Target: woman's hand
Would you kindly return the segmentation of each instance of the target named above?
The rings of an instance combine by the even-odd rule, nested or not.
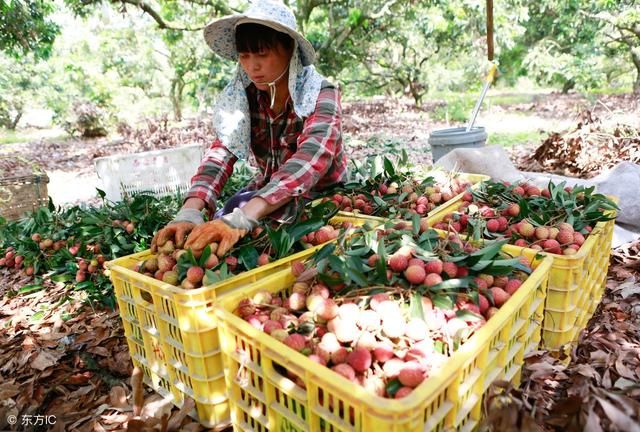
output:
[[[188,234],[192,231],[195,226],[203,223],[204,221],[201,211],[205,206],[205,202],[197,198],[189,198],[185,203],[172,222],[157,232],[152,240],[151,247],[152,252],[157,252],[158,248],[163,246],[167,241],[171,240],[177,248],[182,248],[186,239]]]
[[[246,235],[247,231],[243,229],[233,228],[221,219],[216,220],[204,223],[197,226],[190,233],[184,246],[185,249],[191,249],[195,256],[200,256],[204,248],[208,245],[215,242],[219,244],[216,253],[217,257],[223,257],[240,239]]]
[[[177,248],[182,248],[188,235],[196,225],[196,224],[190,222],[182,221],[169,224],[156,233],[152,240],[151,247],[151,252],[156,253],[159,247],[161,247],[170,239]]]

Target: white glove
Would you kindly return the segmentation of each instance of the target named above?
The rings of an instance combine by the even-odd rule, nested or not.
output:
[[[250,217],[245,214],[241,209],[236,207],[232,212],[226,215],[222,216],[222,220],[230,226],[234,228],[249,231],[256,227],[259,223],[257,220]]]

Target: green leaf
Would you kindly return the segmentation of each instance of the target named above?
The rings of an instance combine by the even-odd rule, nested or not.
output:
[[[198,261],[198,265],[203,268],[204,268],[207,261],[211,255],[211,249],[210,245],[207,245],[204,249],[199,260]]]
[[[25,294],[29,293],[36,292],[44,288],[44,286],[40,284],[29,284],[31,285],[26,285],[19,289],[18,294]]]
[[[388,205],[386,201],[385,201],[380,197],[376,195],[372,197],[375,203],[376,204],[381,208],[386,208]]]
[[[343,280],[340,278],[336,278],[332,277],[325,273],[319,273],[317,277],[325,284],[329,286],[334,286],[339,285],[343,283]]]
[[[347,265],[346,268],[346,272],[350,279],[360,286],[363,287],[368,286],[369,284],[366,277],[363,273],[352,267]]]
[[[439,308],[442,309],[447,309],[445,310],[453,309],[454,305],[454,301],[452,300],[451,296],[442,294],[436,294],[432,296],[431,295],[432,302],[434,306]]]
[[[419,292],[414,292],[410,298],[410,317],[415,318],[419,318],[424,320],[425,318],[424,312],[422,304],[422,296]]]
[[[456,317],[462,319],[466,321],[479,321],[484,319],[483,317],[465,309],[460,309],[456,311]]]
[[[345,255],[350,256],[363,256],[369,253],[370,252],[370,248],[365,246],[366,247],[361,247],[353,249],[349,249],[345,251]]]
[[[58,274],[51,277],[52,282],[65,282],[70,281],[74,279],[74,277],[72,274],[64,273],[62,274]]]
[[[76,284],[75,286],[76,290],[87,290],[92,289],[95,287],[93,281],[88,280]]]
[[[493,264],[493,260],[480,260],[470,267],[470,270],[472,270],[476,272],[481,272],[488,268]]]
[[[198,266],[198,263],[191,249],[187,249],[187,253],[182,255],[186,255],[188,258],[188,259],[192,266]]]
[[[309,219],[304,221],[297,223],[285,230],[287,232],[292,244],[298,241],[305,235],[315,231],[319,229],[327,223],[321,219]]]
[[[384,160],[384,169],[389,178],[394,176],[396,172],[394,167],[392,161],[385,157]]]
[[[419,214],[415,213],[412,216],[412,223],[413,233],[414,235],[418,235],[420,231],[420,226],[421,218]]]
[[[392,398],[402,386],[402,385],[397,378],[387,382],[386,389],[387,394],[389,394]]]
[[[344,269],[345,265],[341,258],[335,255],[330,255],[328,258],[329,264],[332,270],[337,272],[341,274],[344,274]]]
[[[329,257],[334,252],[336,248],[336,244],[334,243],[329,243],[325,245],[322,248],[314,254],[313,261],[315,263],[317,263],[325,258]]]
[[[249,245],[245,245],[239,250],[237,255],[239,262],[243,264],[246,270],[250,270],[256,268],[259,255],[255,247]]]

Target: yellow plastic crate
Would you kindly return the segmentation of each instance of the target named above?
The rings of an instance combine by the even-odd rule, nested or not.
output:
[[[290,348],[236,316],[233,312],[241,300],[262,290],[288,295],[295,279],[289,271],[280,272],[246,288],[244,292],[231,294],[220,300],[216,309],[222,335],[222,345],[233,427],[239,431],[349,431],[354,432],[441,431],[446,429],[473,430],[481,421],[483,396],[493,380],[504,379],[518,385],[525,354],[537,349],[540,339],[542,317],[551,258],[546,258],[536,263],[536,269],[510,300],[450,358],[445,367],[414,390],[410,397],[397,400],[378,397]],[[278,372],[277,364],[294,373],[305,383],[306,390]]]
[[[598,222],[576,254],[572,256],[544,253],[554,259],[550,274],[543,326],[542,347],[556,353],[566,353],[577,340],[579,332],[585,327],[601,300],[605,288],[615,220]],[[427,219],[429,226],[433,226],[447,215],[459,209],[463,201],[458,200]],[[507,244],[503,249],[512,255],[524,255],[531,259],[541,252],[528,248]],[[615,196],[610,198],[617,202]]]
[[[149,250],[116,259],[107,263],[112,281],[133,363],[145,370],[145,382],[162,395],[172,394],[176,405],[181,407],[186,395],[196,402],[196,412],[191,414],[207,427],[222,427],[229,424],[229,413],[217,325],[213,309],[215,303],[220,297],[236,291],[271,274],[290,268],[293,262],[305,260],[324,245],[319,245],[274,262],[237,275],[215,284],[191,290],[186,290],[163,282],[132,270],[139,263],[154,256]],[[355,225],[376,224],[371,221],[337,216],[331,219],[331,223],[351,222]]]
[[[546,254],[553,258],[553,263],[550,274],[542,337],[543,347],[551,351],[565,354],[577,340],[580,331],[585,327],[598,305],[604,292],[609,264],[613,231],[615,220],[598,223],[576,255],[568,256],[553,254]],[[539,252],[531,249],[508,245],[504,247],[509,253],[526,255],[530,260]]]
[[[384,223],[390,219],[388,218],[378,216],[367,215],[357,212],[349,212],[341,211],[337,214],[344,217],[354,217],[372,221],[379,223]],[[477,188],[481,182],[488,180],[490,177],[485,175],[477,174],[460,173],[459,176],[470,181],[473,184],[472,189]],[[447,208],[452,203],[460,200],[464,192],[463,192],[453,197],[450,201],[443,203],[432,210],[426,215],[428,217],[433,214],[440,213],[442,208]],[[425,176],[429,176],[428,172]]]

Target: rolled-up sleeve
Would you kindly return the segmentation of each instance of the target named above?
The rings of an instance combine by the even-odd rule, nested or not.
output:
[[[198,198],[204,200],[209,210],[214,211],[216,208],[216,199],[220,194],[228,179],[232,174],[234,165],[237,159],[217,138],[204,156],[198,169],[196,174],[191,178],[191,187],[185,198]]]
[[[270,181],[256,193],[270,204],[275,204],[286,198],[295,197],[309,192],[327,172],[330,168],[336,155],[337,140],[341,139],[341,111],[339,90],[333,87],[325,87],[320,91],[314,112],[305,120],[303,129],[297,141],[297,151],[271,177]]]

